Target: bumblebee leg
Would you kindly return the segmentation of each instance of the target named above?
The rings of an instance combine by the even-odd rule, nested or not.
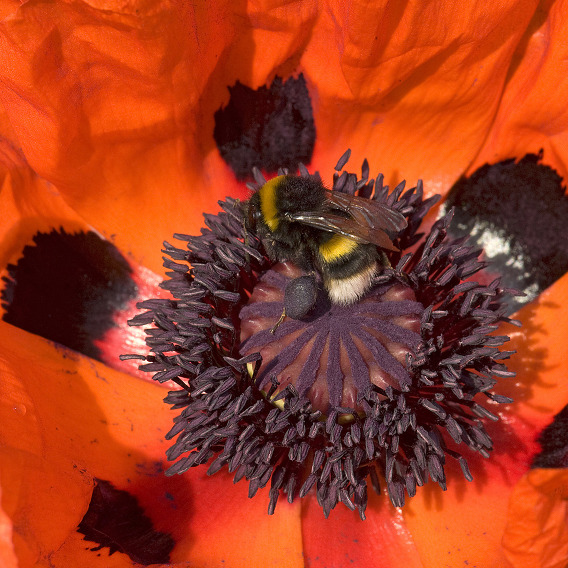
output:
[[[380,249],[382,250],[379,250],[379,255],[380,259],[379,261],[383,268],[392,268],[392,266],[384,250]]]
[[[243,235],[243,241],[245,246],[249,246],[248,231],[246,225],[245,217],[243,213],[242,221]],[[250,264],[250,258],[249,253],[245,251],[245,261]],[[239,200],[236,201],[239,202]]]
[[[385,252],[382,249],[379,253],[380,257],[379,263],[381,264],[383,268],[393,268]],[[404,272],[400,271],[395,273],[395,277],[405,285],[409,285],[410,281],[409,277]]]
[[[270,329],[270,333],[273,334],[274,334],[277,329],[281,324],[284,320],[286,316],[286,308],[284,308],[280,317],[273,327]]]

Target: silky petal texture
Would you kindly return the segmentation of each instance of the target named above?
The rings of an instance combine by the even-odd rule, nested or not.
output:
[[[520,156],[530,152],[537,154],[541,147],[544,151],[544,162],[557,170],[564,180],[568,179],[568,162],[567,158],[568,138],[568,47],[565,41],[556,41],[568,34],[568,22],[566,18],[568,4],[566,0],[542,2],[517,49],[513,58],[506,89],[484,146],[470,168],[470,172],[487,162],[494,162],[514,156]]]
[[[522,566],[526,568],[565,568],[568,557],[568,471],[564,469],[536,469],[524,476],[511,495],[503,543],[506,558],[509,566]]]
[[[238,80],[255,89],[278,75],[303,72],[312,97],[317,135],[312,167],[328,171],[348,143],[352,147],[354,164],[366,158],[384,173],[388,183],[423,178],[428,192],[444,191],[467,168],[483,146],[496,115],[517,100],[519,73],[513,73],[533,27],[543,19],[538,1],[512,0],[497,3],[420,1],[404,3],[328,2],[249,3],[217,2],[192,5],[154,0],[143,3],[81,2],[77,0],[64,3],[28,2],[4,18],[0,32],[0,98],[7,112],[15,138],[34,171],[57,186],[70,206],[108,237],[113,234],[121,249],[132,251],[137,261],[157,272],[161,271],[160,242],[177,228],[196,233],[201,223],[195,211],[215,211],[219,197],[247,195],[218,155],[213,142],[213,113],[228,103],[228,87]],[[549,65],[525,111],[537,107],[562,108],[562,90],[546,90],[561,68]],[[515,133],[515,150],[532,148],[551,134],[542,120],[531,130]],[[561,7],[552,6],[547,45],[562,45]],[[567,149],[555,143],[555,163],[565,164]],[[557,47],[554,56],[561,62],[563,48]],[[512,76],[512,96],[507,95]]]
[[[166,405],[161,404],[163,388],[143,383],[4,323],[0,323],[1,352],[0,371],[2,378],[0,402],[0,477],[2,481],[4,510],[13,521],[14,543],[20,566],[131,566],[132,562],[123,554],[109,557],[88,551],[91,546],[77,536],[76,529],[88,507],[94,478],[105,479],[136,496],[157,530],[169,532],[178,544],[172,554],[172,563],[183,563],[189,558],[198,566],[246,566],[255,565],[296,568],[303,565],[299,505],[282,507],[279,516],[266,517],[266,500],[247,498],[244,484],[233,486],[226,474],[208,478],[201,469],[184,476],[164,477],[163,460],[167,443],[163,436],[170,429],[171,415]],[[278,548],[267,546],[275,533],[283,539]],[[247,542],[246,550],[239,544]]]
[[[337,144],[333,150],[339,155],[339,147],[347,133],[357,132],[350,142],[355,164],[366,156],[371,164],[378,164],[390,185],[406,179],[413,184],[418,177],[424,180],[426,190],[433,193],[444,191],[465,169],[484,141],[500,99],[512,55],[539,2],[507,1],[493,4],[473,2],[463,4],[431,2],[385,3],[354,2],[348,5],[334,4],[322,16],[313,40],[314,50],[306,49],[305,62],[308,75],[317,86],[320,105],[317,115],[318,140],[324,141],[325,147],[316,145],[315,160],[327,152],[329,144]],[[335,49],[329,50],[329,36],[335,39]],[[333,82],[325,79],[324,74],[329,76],[331,66]],[[322,65],[324,59],[332,64]]]
[[[223,28],[215,29],[215,22],[223,23],[227,8],[210,2],[194,14],[179,3],[149,2],[144,5],[115,3],[71,3],[31,2],[20,7],[3,21],[0,45],[3,89],[0,97],[28,162],[38,174],[58,187],[73,208],[107,237],[113,234],[123,250],[134,250],[138,261],[157,272],[161,272],[160,244],[177,227],[196,232],[201,222],[195,212],[216,209],[216,201],[229,193],[238,194],[236,182],[213,148],[213,98],[205,94],[218,82],[207,73],[194,73],[197,59],[210,70],[224,49],[217,41],[231,42],[234,34]],[[205,104],[195,111],[201,96]],[[227,91],[223,81],[216,89]]]
[[[33,238],[36,233],[64,230],[68,233],[95,231],[68,206],[58,190],[51,184],[38,176],[31,170],[17,150],[10,146],[6,140],[0,140],[0,150],[2,158],[0,174],[0,278],[7,276],[6,268],[8,264],[17,264],[25,245],[33,245]],[[126,322],[139,312],[136,307],[137,301],[151,297],[159,298],[165,296],[165,292],[158,287],[162,278],[146,268],[135,264],[132,267],[132,277],[137,287],[137,296],[121,311],[114,316],[114,326],[105,334],[104,339],[95,341],[105,362],[114,367],[150,382],[149,374],[138,371],[139,360],[119,361],[119,355],[126,353],[137,353],[145,350],[145,334],[143,328],[130,328]],[[170,381],[163,385],[171,389],[176,384]],[[4,308],[0,306],[0,315],[4,312]]]
[[[68,205],[54,186],[42,179],[27,165],[23,156],[5,138],[0,140],[0,198],[1,202],[0,213],[0,265],[3,269],[9,263],[16,262],[25,244],[32,244],[33,235],[40,231],[46,232],[63,227],[70,232],[85,230],[87,226]]]
[[[0,266],[12,261],[32,235],[57,220],[95,228],[142,264],[162,274],[160,246],[175,231],[197,233],[202,224],[201,212],[215,210],[217,198],[247,195],[213,147],[213,112],[228,102],[228,87],[238,80],[255,89],[278,76],[304,73],[312,96],[318,137],[311,169],[328,172],[347,145],[353,147],[352,165],[368,158],[374,170],[384,171],[387,183],[422,178],[429,193],[444,192],[461,173],[482,163],[545,149],[545,161],[567,175],[565,2],[508,1],[492,4],[425,1],[412,3],[316,2],[212,2],[195,5],[152,1],[144,2],[29,2],[2,6],[0,30],[0,98],[6,114],[0,122],[2,161],[11,173],[2,172],[2,201],[13,209],[0,210]],[[486,567],[502,566],[525,541],[513,521],[518,507],[543,501],[553,513],[534,521],[531,534],[563,517],[553,497],[558,487],[526,474],[539,432],[567,402],[564,347],[568,324],[558,316],[568,297],[566,277],[518,315],[526,327],[511,336],[521,356],[511,359],[519,378],[499,391],[520,401],[503,412],[504,423],[491,428],[498,451],[489,462],[473,466],[474,483],[466,483],[456,467],[450,471],[448,492],[427,486],[401,511],[393,510],[385,496],[371,498],[365,523],[339,507],[326,522],[310,497],[298,505],[279,504],[274,518],[266,516],[266,494],[247,500],[244,484],[233,485],[223,472],[208,479],[200,468],[169,480],[147,464],[161,468],[171,418],[161,401],[164,391],[82,358],[5,324],[0,324],[2,363],[2,415],[0,476],[4,511],[12,519],[20,567],[39,559],[39,565],[132,566],[124,555],[96,556],[73,530],[87,508],[94,476],[108,477],[121,488],[134,491],[160,530],[172,530],[178,542],[172,560],[202,566],[251,566],[248,544],[264,566],[337,566],[337,558],[356,561],[358,566],[462,566],[465,560]],[[177,510],[163,500],[165,489],[176,497]],[[513,457],[506,455],[512,440]],[[12,215],[21,220],[16,230]]]
[[[326,521],[323,515],[321,508],[314,499],[304,500],[302,504],[302,525],[307,568],[332,568],[336,566],[354,566],[366,568],[388,568],[402,566],[406,568],[423,568],[424,565],[411,533],[405,523],[400,509],[393,508],[386,494],[376,495],[370,487],[366,521],[361,521],[357,512],[351,511],[344,507],[337,507]]]

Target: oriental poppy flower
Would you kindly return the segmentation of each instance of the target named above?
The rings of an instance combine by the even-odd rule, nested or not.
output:
[[[553,190],[535,191],[537,209],[527,196],[540,184],[538,172],[526,187],[518,181],[505,197],[493,198],[515,164],[539,163],[567,178],[566,31],[565,2],[506,1],[498,4],[422,2],[416,5],[306,2],[280,5],[213,3],[190,5],[152,1],[144,3],[31,2],[3,7],[1,28],[2,174],[0,245],[5,278],[1,330],[1,409],[2,559],[6,565],[129,566],[134,562],[208,566],[335,566],[353,562],[363,566],[517,565],[563,566],[566,556],[566,453],[562,440],[568,396],[563,365],[565,337],[562,309],[567,293],[561,195],[552,202]],[[446,493],[433,483],[421,488],[401,509],[370,490],[364,520],[341,504],[325,519],[316,497],[310,494],[267,515],[268,489],[253,498],[223,470],[208,478],[200,467],[170,478],[163,475],[172,414],[161,401],[172,383],[152,384],[130,366],[111,368],[120,353],[142,352],[138,337],[122,338],[136,301],[153,296],[168,301],[156,287],[162,276],[161,242],[175,232],[199,235],[203,212],[215,213],[218,199],[248,197],[241,179],[252,164],[271,174],[276,162],[289,167],[301,160],[324,177],[347,146],[352,148],[351,164],[366,158],[392,188],[402,179],[423,180],[427,199],[437,192],[461,214],[458,225],[479,235],[497,270],[534,257],[510,277],[535,299],[514,313],[524,327],[510,331],[510,349],[518,352],[508,365],[517,378],[499,383],[499,394],[515,399],[499,410],[500,422],[487,426],[495,448],[490,459],[469,460],[473,483],[464,480],[458,463],[448,465]],[[496,220],[494,205],[509,206],[506,216],[536,212],[550,230],[534,231],[530,222]],[[486,211],[474,209],[466,179],[447,192],[463,174],[477,182]],[[113,526],[96,524],[116,516],[135,538],[128,539]],[[62,302],[78,289],[84,293],[79,303]],[[489,244],[508,242],[501,258]],[[260,123],[253,107],[265,108]],[[252,92],[258,104],[245,104]],[[488,162],[498,169],[480,170]]]

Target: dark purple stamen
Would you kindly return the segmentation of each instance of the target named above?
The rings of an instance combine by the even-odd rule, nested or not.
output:
[[[493,446],[483,421],[496,419],[495,406],[512,400],[493,391],[498,381],[514,376],[503,363],[512,353],[499,350],[508,337],[491,335],[501,322],[517,323],[506,317],[506,302],[512,293],[500,287],[498,279],[484,286],[468,280],[484,266],[478,259],[481,250],[467,246],[465,238],[450,240],[447,235],[451,213],[436,222],[425,237],[418,232],[422,220],[438,197],[423,200],[422,183],[407,191],[401,183],[390,194],[381,176],[368,180],[368,165],[364,165],[362,180],[346,172],[334,174],[334,190],[372,196],[403,213],[409,224],[394,242],[401,252],[387,252],[390,267],[380,270],[374,287],[362,301],[349,307],[334,306],[320,297],[313,312],[301,320],[285,320],[273,334],[269,332],[282,312],[283,290],[298,269],[285,265],[272,266],[260,239],[244,230],[242,205],[231,199],[221,203],[223,213],[205,216],[206,227],[198,237],[177,236],[187,242],[187,250],[165,244],[170,271],[163,286],[173,294],[170,301],[150,300],[139,305],[145,311],[130,322],[134,325],[154,325],[148,332],[149,355],[144,369],[154,373],[157,381],[174,380],[183,388],[169,393],[166,402],[180,412],[166,438],[176,440],[168,452],[170,475],[207,463],[211,475],[226,466],[236,479],[248,479],[250,497],[270,482],[268,511],[271,515],[282,492],[289,501],[314,493],[326,516],[340,502],[365,517],[368,479],[377,492],[383,480],[393,504],[399,506],[430,479],[446,489],[445,459],[457,460],[467,480],[472,479],[463,453],[489,456]]]

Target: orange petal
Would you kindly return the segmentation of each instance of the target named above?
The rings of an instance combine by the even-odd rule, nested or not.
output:
[[[388,568],[392,567],[419,568],[423,567],[420,553],[399,509],[394,509],[386,495],[377,496],[369,487],[369,501],[365,521],[361,521],[358,512],[349,510],[340,503],[330,514],[329,518],[325,519],[322,510],[313,496],[302,501],[303,517],[302,528],[306,563],[306,568],[325,568],[333,566],[356,566],[362,568]]]
[[[63,227],[70,232],[90,229],[83,220],[67,204],[57,189],[33,172],[20,154],[5,140],[0,140],[0,265],[3,269],[8,263],[16,262],[24,246],[32,243],[33,236],[39,231],[48,232]]]
[[[568,387],[565,368],[566,358],[566,339],[568,335],[568,321],[561,315],[568,298],[568,275],[565,275],[546,290],[533,302],[514,315],[524,324],[519,330],[509,333],[511,341],[506,347],[518,351],[508,363],[509,369],[517,373],[517,378],[508,381],[501,380],[499,384],[499,392],[515,399],[515,403],[510,408],[517,420],[522,421],[539,433],[568,402]]]
[[[88,508],[94,477],[109,480],[118,488],[124,489],[136,496],[157,530],[171,533],[177,543],[171,558],[177,562],[195,561],[200,566],[219,566],[224,558],[233,567],[256,565],[281,566],[282,557],[289,558],[291,567],[302,565],[299,507],[282,507],[279,516],[266,518],[267,499],[247,500],[245,484],[232,485],[223,473],[207,479],[203,468],[182,476],[166,477],[163,472],[165,451],[168,445],[164,437],[170,427],[172,416],[167,406],[162,403],[163,390],[107,368],[103,365],[48,343],[41,339],[0,321],[2,392],[0,398],[0,422],[4,425],[0,434],[0,476],[2,483],[4,509],[14,525],[14,546],[21,565],[30,565],[49,556],[53,566],[78,565],[70,559],[85,559],[78,564],[96,566],[97,553],[85,550],[92,547],[77,536],[76,528]],[[132,563],[116,553],[110,561],[103,551],[101,566],[128,566]],[[278,534],[279,546],[269,545]],[[246,551],[239,544],[244,541],[248,543]]]
[[[497,110],[512,56],[539,2],[510,0],[492,4],[473,2],[452,3],[431,1],[412,4],[352,2],[348,6],[341,2],[333,2],[329,9],[321,13],[312,38],[302,58],[302,65],[309,84],[314,90],[317,141],[313,162],[325,173],[333,163],[328,156],[340,155],[346,145],[353,148],[353,163],[357,165],[367,156],[372,166],[385,174],[386,182],[392,184],[406,178],[413,186],[418,178],[424,179],[426,192],[443,193],[465,169],[482,146]]]
[[[56,11],[44,4],[26,3],[4,21],[4,34],[0,39],[0,67],[3,77],[1,93],[16,139],[34,170],[59,188],[70,205],[108,237],[114,233],[120,249],[132,251],[137,261],[158,272],[160,268],[159,244],[174,231],[196,232],[201,225],[200,212],[216,210],[216,200],[228,194],[244,197],[247,193],[220,159],[213,140],[213,112],[228,102],[228,86],[239,80],[255,88],[270,81],[274,74],[304,73],[311,91],[318,135],[313,164],[325,173],[347,146],[354,148],[354,164],[368,156],[373,167],[383,171],[390,183],[405,176],[412,183],[421,176],[430,192],[444,190],[467,167],[484,142],[496,111],[512,57],[538,3],[512,0],[488,6],[477,3],[425,2],[400,9],[391,3],[352,2],[348,11],[340,1],[318,11],[311,5],[292,4],[238,7],[229,2],[199,8],[153,0],[144,4],[108,5],[61,4]]]
[[[160,404],[162,390],[152,385],[146,385],[147,400],[139,396],[140,381],[110,370],[101,365],[4,323],[0,323],[2,382],[1,406],[2,440],[1,478],[4,495],[3,507],[14,524],[14,547],[22,565],[27,565],[59,548],[69,534],[74,533],[79,522],[87,509],[95,476],[128,485],[128,479],[145,478],[154,473],[155,464],[160,463],[165,446],[162,436],[168,425],[169,417]],[[144,423],[142,416],[153,417],[151,424]]]
[[[223,63],[225,46],[230,45],[247,19],[223,6],[192,7],[155,0],[144,3],[107,6],[77,2],[62,4],[55,10],[46,4],[25,4],[4,21],[0,40],[1,96],[17,139],[13,142],[21,146],[28,162],[39,175],[58,187],[71,207],[107,237],[114,235],[121,250],[131,250],[139,262],[159,273],[161,267],[160,246],[174,231],[197,232],[202,223],[201,212],[216,210],[216,201],[228,194],[244,196],[245,188],[237,189],[234,179],[215,151],[213,139],[213,113],[229,95],[226,86],[231,83],[215,76],[228,67],[234,75],[249,66],[239,50]]]
[[[480,154],[470,168],[471,172],[486,162],[493,162],[512,157],[521,157],[529,152],[535,153],[544,148],[544,163],[553,166],[566,181],[568,174],[568,107],[565,94],[568,89],[568,47],[565,40],[568,30],[568,23],[565,16],[568,6],[566,0],[556,2],[546,1],[539,6],[516,49],[507,77],[507,81],[501,102],[488,138]]]
[[[522,478],[512,493],[507,514],[507,521],[503,538],[503,546],[506,557],[511,566],[522,566],[528,568],[565,568],[568,555],[568,471],[564,469],[535,469]]]
[[[6,568],[18,568],[18,561],[14,550],[13,539],[12,522],[2,507],[0,509],[0,563]],[[0,498],[2,497],[1,486],[0,488]]]
[[[268,489],[262,490],[252,499],[247,498],[247,485],[244,481],[233,485],[232,476],[223,471],[208,478],[205,467],[191,469],[180,477],[186,479],[189,489],[188,500],[193,512],[192,523],[180,528],[190,534],[174,552],[173,560],[193,562],[197,566],[205,568],[216,568],[224,565],[237,568],[249,568],[253,566],[304,568],[302,533],[301,508],[297,500],[292,506],[283,499],[279,502],[275,515],[267,515]]]
[[[33,238],[38,232],[47,233],[64,230],[69,234],[94,230],[69,207],[54,186],[37,176],[17,152],[4,141],[0,143],[3,148],[3,164],[4,169],[0,189],[0,277],[8,277],[7,265],[19,262],[25,246],[29,245],[34,246]],[[115,327],[108,330],[104,337],[95,342],[101,353],[101,358],[109,365],[150,381],[150,375],[137,371],[139,361],[132,360],[121,362],[118,355],[129,353],[143,353],[147,352],[144,329],[140,327],[133,328],[128,326],[127,321],[139,312],[135,305],[140,299],[164,297],[165,293],[158,287],[162,278],[144,267],[131,265],[132,273],[131,277],[136,287],[137,297],[132,299],[123,310],[114,314]],[[45,274],[46,278],[57,278],[55,274]],[[0,309],[0,314],[4,314],[5,309],[3,305]],[[169,382],[166,386],[171,388],[174,383]]]

